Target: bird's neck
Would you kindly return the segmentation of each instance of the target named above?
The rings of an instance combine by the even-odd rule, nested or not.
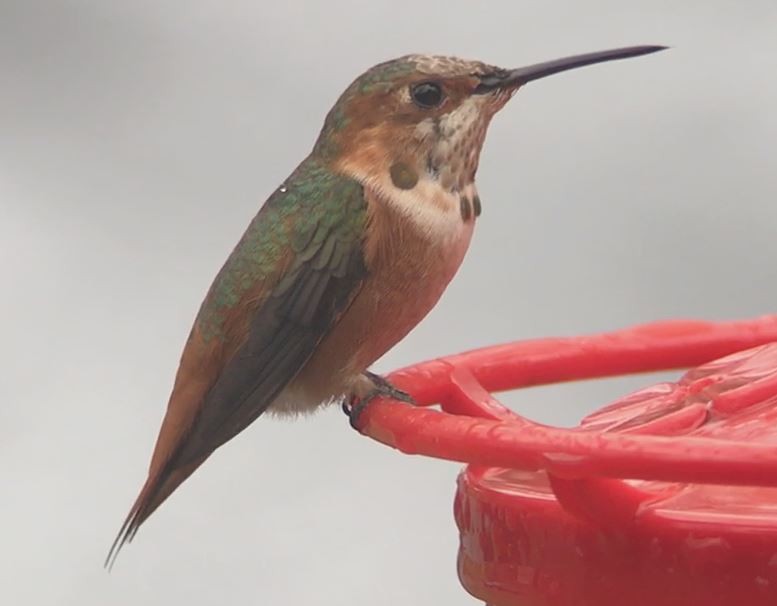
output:
[[[381,163],[368,163],[344,160],[338,164],[337,170],[362,183],[372,198],[399,214],[418,230],[420,234],[432,240],[445,240],[448,236],[458,233],[462,225],[473,222],[479,211],[475,212],[477,193],[474,181],[450,188],[445,185],[440,172],[429,172],[417,162],[387,158]]]

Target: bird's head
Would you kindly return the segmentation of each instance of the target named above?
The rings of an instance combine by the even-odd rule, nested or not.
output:
[[[329,113],[313,152],[337,164],[350,166],[349,172],[362,175],[389,174],[393,184],[401,189],[412,189],[419,179],[434,179],[446,190],[455,192],[474,180],[486,131],[491,119],[524,84],[560,72],[601,62],[638,56],[662,50],[662,46],[638,46],[584,54],[514,69],[504,69],[480,62],[444,56],[410,55],[376,65],[361,75],[345,90]]]

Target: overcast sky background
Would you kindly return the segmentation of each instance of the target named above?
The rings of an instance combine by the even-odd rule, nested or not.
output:
[[[532,83],[493,121],[477,179],[485,210],[461,271],[432,315],[377,365],[383,371],[438,355],[518,338],[591,332],[670,317],[737,318],[776,311],[777,305],[777,111],[777,4],[774,0],[609,2],[269,2],[190,0],[128,2],[0,0],[0,323],[2,330],[0,389],[0,601],[6,604],[125,605],[190,604],[476,604],[455,578],[457,535],[451,512],[458,465],[403,456],[355,434],[336,408],[293,424],[263,419],[223,448],[147,522],[110,575],[101,568],[104,556],[143,479],[184,340],[210,281],[262,202],[308,152],[330,105],[356,75],[376,62],[410,52],[454,54],[511,67],[570,54],[632,44],[663,43],[675,48],[657,55],[588,68]],[[654,379],[642,378],[540,389],[505,396],[519,411],[546,422],[571,425],[585,412]]]

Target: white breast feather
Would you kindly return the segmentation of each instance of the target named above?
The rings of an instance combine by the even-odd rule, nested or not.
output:
[[[470,236],[474,225],[474,221],[464,221],[461,212],[461,196],[467,196],[471,202],[476,194],[475,185],[471,184],[460,193],[453,193],[442,188],[438,181],[428,177],[421,178],[411,190],[398,189],[391,181],[388,175],[383,178],[366,179],[365,186],[374,191],[380,199],[411,220],[422,235],[434,241],[457,240],[464,236]]]

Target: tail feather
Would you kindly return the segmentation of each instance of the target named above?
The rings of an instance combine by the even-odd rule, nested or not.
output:
[[[119,553],[125,544],[131,543],[143,523],[170,495],[173,491],[195,471],[205,460],[207,456],[181,467],[173,469],[165,473],[149,476],[125,519],[112,544],[104,562],[104,567],[111,571]]]

